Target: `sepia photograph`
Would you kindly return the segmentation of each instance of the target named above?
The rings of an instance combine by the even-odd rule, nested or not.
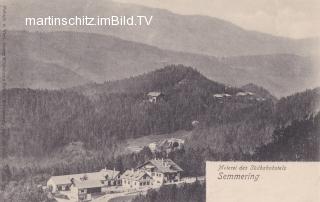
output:
[[[298,201],[320,202],[320,195],[316,193],[320,186],[320,0],[74,0],[0,0],[0,47],[1,51],[0,84],[0,202],[222,202],[262,202],[295,201],[283,196],[298,197]],[[252,196],[236,196],[239,187],[239,194],[251,190]],[[254,194],[265,195],[263,199],[255,198]],[[284,189],[294,184],[298,185],[293,189]],[[304,192],[299,186],[304,185],[308,192]]]

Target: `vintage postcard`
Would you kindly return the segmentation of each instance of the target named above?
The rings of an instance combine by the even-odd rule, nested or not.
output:
[[[320,13],[320,0],[58,0],[0,0],[0,47],[1,51],[0,84],[0,202],[223,202],[320,202]]]

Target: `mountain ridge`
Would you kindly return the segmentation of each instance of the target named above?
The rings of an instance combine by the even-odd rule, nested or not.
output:
[[[47,31],[71,31],[80,32],[97,33],[116,36],[122,39],[131,41],[140,42],[164,49],[209,55],[218,56],[230,56],[285,53],[303,55],[317,54],[318,49],[319,39],[313,39],[297,40],[284,37],[280,37],[255,31],[246,30],[227,21],[207,16],[187,15],[179,15],[163,9],[151,8],[143,6],[107,1],[96,1],[94,5],[91,1],[84,0],[76,1],[73,7],[57,6],[58,5],[64,5],[64,1],[59,0],[49,4],[44,5],[38,0],[33,0],[33,5],[38,7],[37,11],[34,11],[33,7],[20,1],[16,1],[8,2],[8,9],[12,10],[8,15],[8,30],[12,29],[25,30],[24,21],[24,17],[31,16],[37,16],[41,17],[50,15],[71,17],[87,15],[88,16],[101,16],[122,15],[129,16],[142,15],[154,16],[151,26],[133,27],[101,27],[95,26],[85,27],[28,27],[28,30]],[[14,12],[20,8],[24,8],[19,12]]]
[[[277,55],[245,56],[221,58],[196,54],[177,52],[162,49],[141,43],[123,40],[116,37],[89,33],[63,32],[52,32],[48,33],[38,32],[27,32],[7,32],[8,66],[8,87],[26,87],[38,86],[38,83],[48,83],[48,80],[57,80],[51,88],[58,88],[62,87],[66,88],[83,84],[89,82],[93,82],[102,83],[108,80],[117,80],[151,71],[172,64],[181,64],[194,67],[203,74],[212,80],[234,86],[242,86],[249,82],[262,86],[270,91],[279,97],[314,86],[312,78],[317,76],[316,67],[311,58],[285,54]],[[29,75],[41,75],[41,71],[48,72],[43,74],[50,75],[52,71],[51,67],[61,67],[71,74],[69,80],[66,76],[63,82],[58,76],[33,77]],[[28,80],[23,84],[22,80]]]

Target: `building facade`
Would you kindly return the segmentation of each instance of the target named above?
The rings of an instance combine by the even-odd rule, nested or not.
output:
[[[121,178],[122,184],[123,187],[129,189],[138,189],[150,186],[154,185],[153,184],[153,180],[151,176],[148,173],[141,170],[137,170],[131,169],[132,170],[128,170],[123,173],[120,178]]]
[[[147,173],[152,177],[154,185],[160,185],[168,183],[172,183],[177,182],[181,180],[181,174],[183,171],[177,164],[170,159],[152,159],[137,167],[137,169],[138,169]]]
[[[95,185],[100,185],[96,187],[103,187],[112,186],[116,186],[121,184],[120,176],[120,172],[115,170],[111,170],[103,169],[101,171],[97,172],[78,174],[67,175],[57,176],[52,176],[47,182],[47,186],[52,193],[54,193],[62,191],[71,191],[71,188],[77,186],[77,184],[93,184],[93,182],[96,182]]]

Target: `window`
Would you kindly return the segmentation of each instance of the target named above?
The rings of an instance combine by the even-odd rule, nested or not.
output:
[[[155,176],[155,173],[152,173],[152,176]]]

